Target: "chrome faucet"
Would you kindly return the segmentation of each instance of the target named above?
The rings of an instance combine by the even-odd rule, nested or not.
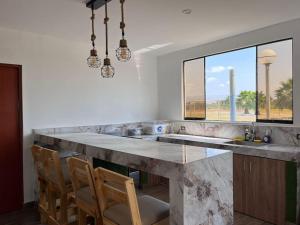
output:
[[[250,127],[245,128],[245,141],[249,141],[253,142],[255,140],[256,134],[255,124],[253,121]]]
[[[256,137],[256,131],[255,124],[253,121],[252,124],[250,132],[250,141],[254,142],[254,141]]]

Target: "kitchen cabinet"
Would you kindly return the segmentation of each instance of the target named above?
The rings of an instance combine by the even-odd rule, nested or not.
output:
[[[271,223],[281,225],[285,223],[286,213],[286,163],[283,161],[257,157],[244,155],[234,154],[234,184],[233,182],[234,190],[234,207],[236,211],[240,212]]]

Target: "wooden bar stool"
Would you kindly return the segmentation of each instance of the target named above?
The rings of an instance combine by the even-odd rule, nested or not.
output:
[[[86,161],[76,158],[71,157],[67,159],[68,164],[72,183],[74,191],[75,201],[79,211],[79,225],[87,225],[87,217],[90,216],[94,218],[96,225],[103,225],[102,220],[99,203],[97,197],[95,188],[95,184],[94,171],[91,165]]]
[[[102,168],[98,168],[95,170],[96,178],[96,189],[97,193],[104,225],[156,225],[169,224],[168,220],[169,214],[169,204],[149,196],[145,195],[137,198],[134,185],[133,179],[108,170]]]
[[[48,223],[48,211],[47,192],[47,180],[46,178],[44,164],[45,166],[45,158],[43,154],[42,153],[42,148],[36,145],[32,145],[32,154],[36,171],[37,172],[37,176],[39,192],[38,206],[39,212],[41,216],[41,223],[49,224]]]
[[[73,190],[70,178],[68,171],[66,162],[60,159],[58,151],[55,151],[43,148],[42,150],[42,154],[44,158],[45,167],[45,173],[47,181],[48,198],[48,221],[50,225],[65,225],[70,224],[76,220],[75,215],[76,213],[74,201],[72,201],[72,196]]]

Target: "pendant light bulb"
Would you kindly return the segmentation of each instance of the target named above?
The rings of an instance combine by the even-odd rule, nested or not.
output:
[[[101,69],[101,74],[103,78],[113,78],[115,73],[115,71],[114,67],[111,66],[111,63],[109,58],[105,58],[104,60],[104,64]]]
[[[119,48],[116,51],[116,56],[118,60],[122,62],[126,62],[130,60],[131,58],[131,52],[127,45],[127,41],[125,39],[121,39],[120,42]]]
[[[101,61],[97,54],[97,51],[94,49],[93,48],[90,52],[90,56],[87,59],[87,63],[90,68],[100,68],[101,64]]]

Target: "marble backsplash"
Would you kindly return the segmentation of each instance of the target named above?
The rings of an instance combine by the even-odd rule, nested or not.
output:
[[[238,137],[244,137],[244,131],[252,125],[247,124],[229,123],[215,122],[193,121],[170,121],[169,130],[170,134],[171,133],[202,136],[206,136],[224,138],[228,138],[232,139]],[[297,134],[300,134],[300,127],[285,126],[283,125],[278,126],[266,124],[261,124],[255,123],[254,125],[256,133],[256,136],[262,139],[267,132],[271,133],[272,143],[276,144],[300,146],[300,140],[297,139]]]
[[[214,122],[197,121],[152,121],[148,122],[125,123],[119,124],[97,125],[88,126],[66,127],[57,128],[39,129],[34,130],[35,133],[50,134],[71,133],[92,132],[92,133],[109,134],[119,136],[130,136],[138,133],[151,135],[156,134],[161,134],[170,133],[191,135],[215,137],[232,139],[240,136],[244,136],[244,131],[250,125],[248,124]],[[300,140],[297,139],[297,134],[300,134],[300,127],[285,126],[283,125],[278,126],[265,124],[255,124],[256,137],[263,138],[267,130],[271,134],[272,142],[273,144],[300,146]]]
[[[155,134],[155,128],[161,128],[160,133],[170,133],[169,121],[151,121],[149,122],[144,122],[126,123],[118,124],[96,125],[85,126],[67,127],[52,128],[40,129],[33,129],[34,133],[43,134],[51,134],[74,133],[79,133],[88,132],[95,133],[112,135],[119,136],[125,136],[123,137],[129,136],[137,130],[141,130],[141,134],[147,134],[151,135]]]

